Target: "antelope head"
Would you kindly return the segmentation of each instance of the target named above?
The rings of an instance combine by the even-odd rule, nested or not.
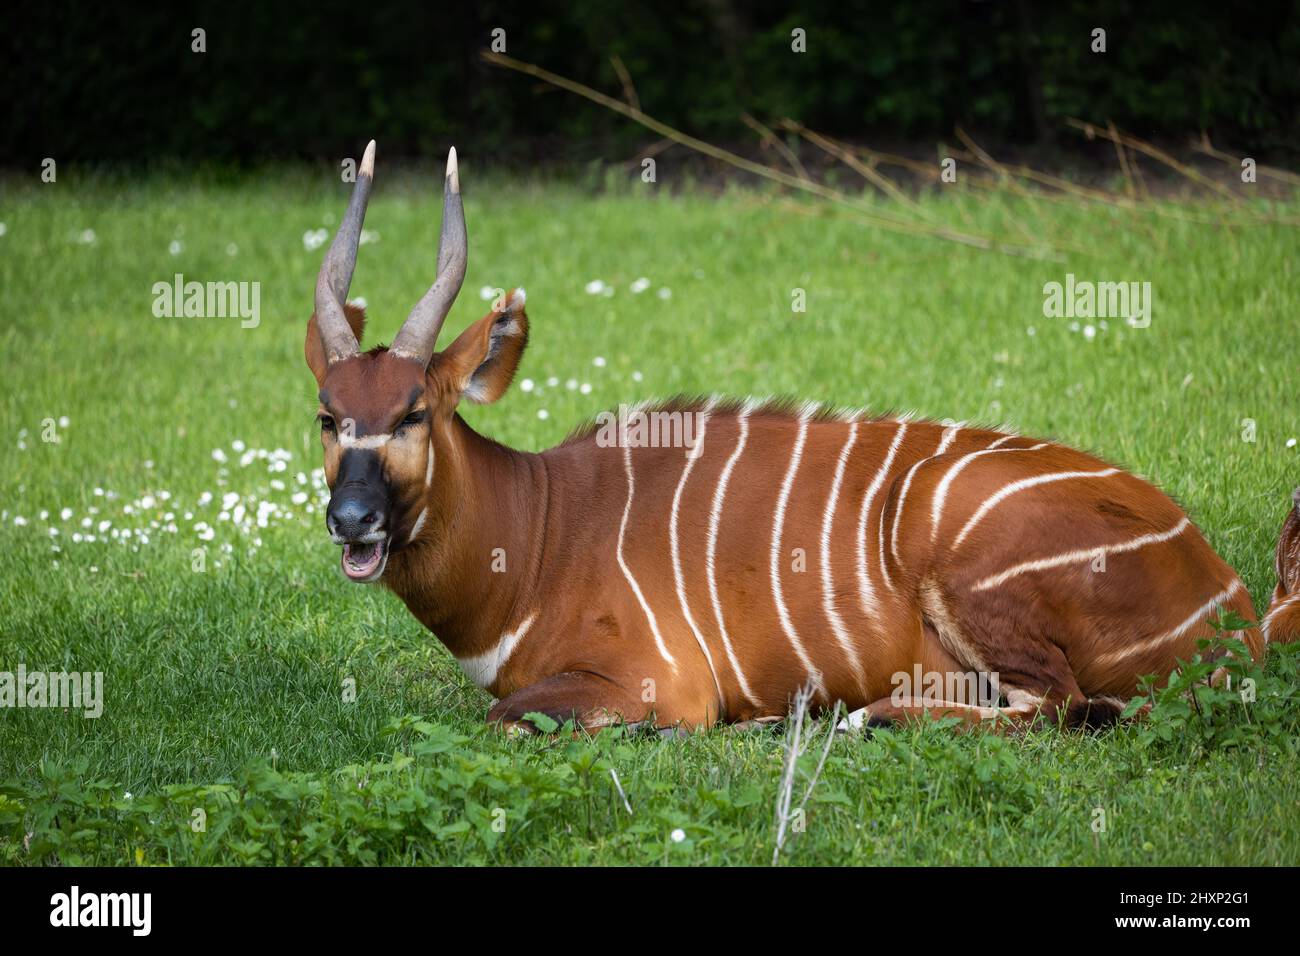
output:
[[[319,386],[319,418],[326,479],[331,493],[325,524],[334,542],[342,546],[342,571],[351,581],[370,582],[382,578],[390,556],[432,533],[455,513],[457,492],[466,483],[456,408],[462,399],[480,403],[494,402],[510,384],[528,337],[522,289],[501,298],[488,315],[472,324],[445,351],[435,352],[437,337],[463,282],[467,264],[467,240],[455,149],[448,156],[436,279],[409,314],[391,346],[360,350],[365,310],[346,302],[374,173],[375,142],[371,141],[364,152],[347,210],[320,269],[315,291],[315,312],[307,326],[305,358]]]

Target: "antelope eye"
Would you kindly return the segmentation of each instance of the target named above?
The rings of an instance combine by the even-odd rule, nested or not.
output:
[[[403,428],[420,424],[424,420],[424,416],[422,412],[416,412],[407,415],[399,424],[398,428]]]
[[[334,432],[336,428],[335,421],[331,416],[325,415],[318,416],[322,431],[327,432]]]

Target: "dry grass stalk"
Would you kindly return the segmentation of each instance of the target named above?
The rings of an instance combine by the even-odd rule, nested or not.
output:
[[[776,838],[772,861],[776,863],[784,846],[791,822],[797,816],[801,816],[821,774],[835,737],[842,702],[837,700],[827,729],[826,740],[817,764],[798,805],[792,810],[794,784],[798,760],[811,744],[811,737],[805,740],[802,735],[814,691],[811,685],[806,685],[796,692],[787,721],[790,726],[784,744],[785,758],[784,769],[778,789],[775,814]]]
[[[885,230],[958,243],[980,249],[1040,259],[1058,257],[1047,242],[1025,245],[997,238],[957,230],[946,226],[925,224],[895,218],[829,186],[795,176],[748,159],[677,130],[639,110],[581,83],[565,78],[543,68],[499,53],[484,51],[481,56],[488,62],[526,74],[595,102],[695,151],[752,174],[791,188],[814,194],[833,203],[855,210],[860,217]]]
[[[1235,204],[1241,203],[1241,197],[1223,185],[1207,177],[1154,146],[1135,137],[1101,128],[1091,123],[1067,117],[1067,124],[1084,132],[1089,138],[1100,137],[1130,148],[1147,155],[1178,172],[1186,178],[1223,196]]]
[[[1202,132],[1201,140],[1191,142],[1191,147],[1200,153],[1225,162],[1239,170],[1245,157],[1236,156],[1214,148],[1206,132]],[[1300,186],[1300,175],[1289,171],[1263,165],[1257,163],[1255,168],[1258,175],[1267,177],[1294,186]]]
[[[755,117],[743,113],[742,120],[780,154],[792,172],[754,161],[670,127],[643,112],[625,66],[613,59],[628,102],[621,102],[586,85],[505,55],[486,51],[482,55],[486,61],[533,77],[547,85],[580,95],[661,135],[652,148],[655,155],[675,143],[748,173],[825,200],[865,225],[901,234],[959,243],[970,247],[1043,260],[1061,261],[1063,250],[1079,251],[1080,246],[1052,237],[1006,211],[1023,242],[982,233],[971,225],[959,229],[936,220],[934,212],[918,203],[877,168],[885,164],[907,169],[933,181],[940,178],[934,165],[839,142],[785,118],[777,127],[797,134],[859,174],[900,207],[897,212],[813,179],[794,151]],[[1117,209],[1202,225],[1237,227],[1264,224],[1300,226],[1300,218],[1268,214],[1242,214],[1240,196],[1159,149],[1108,124],[1108,129],[1077,120],[1067,121],[1090,137],[1099,137],[1114,143],[1126,186],[1123,194],[1085,186],[1025,166],[999,163],[960,128],[956,131],[966,150],[948,150],[948,155],[987,169],[990,179],[968,171],[961,182],[982,190],[1013,193],[1032,202],[1081,200]],[[1173,203],[1154,201],[1131,151],[1157,160],[1192,182],[1232,200],[1233,214],[1193,211]],[[1259,174],[1300,185],[1300,176],[1257,165]],[[1198,151],[1226,160],[1234,158],[1213,149],[1205,137]],[[1022,182],[1056,191],[1025,187]]]
[[[797,156],[774,132],[751,115],[746,112],[741,114],[742,121],[759,135],[763,143],[777,150],[783,157],[798,177],[803,180],[812,180],[807,171]]]

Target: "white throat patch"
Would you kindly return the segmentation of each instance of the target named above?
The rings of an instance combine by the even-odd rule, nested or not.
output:
[[[464,673],[480,688],[486,689],[494,684],[500,671],[507,663],[517,645],[527,633],[537,616],[533,614],[524,620],[514,631],[503,634],[495,647],[482,654],[471,657],[457,659]]]

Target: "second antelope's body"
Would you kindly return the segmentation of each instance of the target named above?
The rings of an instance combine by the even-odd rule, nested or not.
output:
[[[819,413],[814,406],[700,401],[642,409],[537,455],[513,451],[477,435],[457,412],[462,403],[494,402],[507,390],[527,344],[523,290],[507,294],[440,353],[434,349],[439,330],[464,277],[468,251],[454,150],[448,161],[438,277],[388,347],[359,351],[365,315],[345,302],[373,172],[373,142],[359,168],[351,203],[320,272],[305,354],[318,384],[326,476],[332,493],[326,521],[351,580],[383,582],[441,639],[471,678],[498,698],[488,718],[525,728],[536,711],[594,728],[617,720],[689,726],[782,716],[798,690],[810,686],[816,707],[841,700],[865,719],[896,720],[926,711],[978,720],[1002,714],[1019,721],[1045,714],[1077,725],[1116,718],[1143,674],[1164,675],[1194,653],[1220,611],[1254,618],[1250,595],[1176,504],[1148,483],[1081,451],[996,430],[905,419]],[[1292,512],[1278,548],[1278,588],[1263,627],[1238,633],[1254,655],[1300,631],[1300,512]]]

